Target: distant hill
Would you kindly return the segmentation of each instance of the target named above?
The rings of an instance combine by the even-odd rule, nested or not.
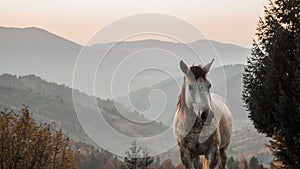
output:
[[[242,64],[246,63],[246,57],[249,53],[249,49],[233,44],[227,43],[223,43],[211,40],[203,39],[205,40],[200,40],[183,45],[180,43],[169,42],[157,40],[150,39],[148,40],[143,40],[126,42],[121,42],[119,43],[113,42],[105,44],[101,43],[93,45],[89,47],[105,50],[112,46],[118,50],[130,53],[134,52],[138,50],[149,48],[157,48],[162,49],[173,52],[173,50],[175,54],[186,55],[193,55],[191,50],[185,46],[188,46],[194,50],[200,56],[203,61],[209,61],[213,57],[218,57],[217,54],[221,56],[222,64]],[[195,63],[199,60],[194,60]],[[164,62],[169,64],[169,62]]]
[[[40,76],[46,79],[57,82],[66,84],[70,86],[74,66],[76,58],[82,47],[75,43],[51,33],[45,30],[37,28],[14,28],[0,27],[0,52],[1,64],[0,73],[11,73],[20,75],[35,74]]]
[[[216,66],[223,64],[244,64],[247,56],[249,55],[249,49],[244,48],[236,45],[216,42],[217,41],[202,40],[187,44],[176,43],[153,40],[145,40],[130,42],[121,42],[116,44],[107,54],[101,65],[96,69],[101,58],[114,43],[98,44],[91,46],[82,46],[42,29],[36,28],[16,28],[0,27],[0,58],[1,60],[0,73],[9,73],[21,75],[34,74],[48,80],[72,86],[72,78],[77,57],[80,53],[82,58],[78,60],[77,67],[75,72],[78,77],[75,81],[74,87],[89,94],[94,92],[92,84],[95,79],[95,87],[96,95],[103,98],[111,97],[110,89],[111,85],[110,80],[117,68],[119,64],[123,61],[129,64],[129,66],[121,67],[115,78],[115,91],[114,96],[118,97],[125,94],[119,91],[122,86],[117,84],[124,84],[128,85],[128,76],[123,75],[133,75],[137,69],[142,70],[144,64],[165,70],[178,77],[180,74],[178,67],[180,57],[190,64],[194,63],[207,62],[213,58],[219,60],[213,65]],[[160,74],[149,76],[141,76],[131,90],[136,90],[166,79],[166,77]],[[130,62],[129,56],[135,62]],[[84,70],[78,70],[79,66]],[[94,75],[97,70],[97,76]]]
[[[213,83],[212,92],[213,92],[220,95],[226,99],[232,112],[234,120],[234,128],[237,129],[242,128],[240,127],[250,126],[251,124],[248,117],[248,113],[243,105],[245,104],[242,101],[242,89],[243,91],[242,82],[242,74],[244,70],[244,65],[227,65],[223,67],[224,68],[218,68],[211,71],[210,77]],[[225,73],[225,81],[221,82],[220,83],[218,77],[219,77],[223,69]]]
[[[182,83],[183,77],[179,77],[175,79],[168,79],[161,82],[145,88],[132,92],[127,96],[116,99],[117,101],[130,108],[134,108],[138,110],[142,113],[144,112],[144,116],[150,119],[155,119],[162,122],[170,127],[172,124],[176,106]],[[247,126],[251,124],[250,123],[247,113],[244,107],[241,99],[242,85],[242,73],[244,69],[243,65],[237,64],[239,65],[227,65],[220,67],[214,69],[210,71],[209,77],[212,82],[212,92],[220,95],[227,100],[234,117],[234,124],[235,128],[239,128],[243,126]],[[129,97],[131,102],[129,102],[128,97]]]
[[[101,113],[107,122],[118,132],[134,137],[146,137],[155,135],[165,130],[167,126],[154,122],[143,124],[133,122],[124,118],[115,107],[114,104],[119,104],[114,102],[111,100],[103,100],[96,97],[97,105],[92,105],[89,101],[93,98],[77,90],[73,91],[76,95],[80,95],[81,100],[76,100],[79,102],[73,103],[72,92],[71,88],[51,82],[48,82],[34,75],[28,75],[19,77],[8,74],[2,74],[0,77],[0,110],[11,109],[17,112],[24,105],[28,105],[34,117],[38,123],[45,122],[49,123],[53,122],[57,123],[57,127],[62,127],[69,136],[74,140],[79,141],[83,141],[88,143],[92,143],[80,125],[87,125],[79,122],[74,108],[74,104],[86,111],[83,117],[89,119],[89,123],[88,125],[104,133],[102,124],[94,116],[98,114],[97,108],[99,108]],[[129,111],[128,109],[120,105],[118,105],[119,110],[131,117],[133,119],[143,121],[148,121],[138,113]],[[124,152],[129,147],[123,147]]]

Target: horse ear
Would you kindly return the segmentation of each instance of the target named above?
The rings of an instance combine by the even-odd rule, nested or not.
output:
[[[186,62],[185,64],[183,60],[181,60],[180,63],[180,67],[182,72],[186,75],[188,74],[189,69],[187,65],[186,66]]]
[[[203,67],[203,71],[206,73],[208,73],[210,69],[212,64],[214,61],[214,59],[212,59],[212,61]]]

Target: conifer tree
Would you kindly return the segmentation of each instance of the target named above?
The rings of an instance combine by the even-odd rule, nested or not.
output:
[[[142,157],[140,161],[140,169],[148,169],[153,162],[154,162],[154,158],[150,156],[150,154],[146,147],[144,147],[142,153]]]
[[[244,159],[244,169],[249,169],[248,163],[246,159]]]
[[[281,168],[300,168],[300,128],[298,127],[300,123],[300,0],[276,0],[270,2],[268,7],[265,7],[264,17],[259,19],[257,31],[257,40],[253,43],[252,53],[248,60],[243,78],[244,84],[243,98],[245,105],[249,112],[249,117],[253,122],[256,129],[267,136],[273,138],[269,146],[275,156],[275,161],[279,162]]]
[[[141,157],[140,155],[141,147],[138,147],[136,141],[133,141],[131,147],[130,146],[129,151],[126,152],[126,157],[124,159],[123,166],[122,164],[122,169],[138,169],[138,168],[140,165],[140,161]]]
[[[258,160],[254,155],[253,157],[251,157],[249,164],[250,169],[260,169],[261,167]]]
[[[131,147],[130,146],[129,151],[126,152],[126,156],[124,159],[124,160],[123,164],[121,168],[124,169],[148,169],[150,166],[154,161],[154,159],[150,154],[147,148],[142,148],[138,146],[137,145],[136,141],[133,141]]]

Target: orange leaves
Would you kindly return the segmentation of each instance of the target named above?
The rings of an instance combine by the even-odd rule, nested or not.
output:
[[[47,124],[43,124],[37,125],[30,115],[29,108],[24,106],[18,114],[14,112],[5,110],[0,113],[0,168],[5,169],[16,168],[14,169],[29,168],[37,168],[42,169],[47,168],[54,169],[58,168],[63,169],[75,168],[72,149],[70,147],[69,139],[63,134],[61,129],[56,131],[54,125]]]

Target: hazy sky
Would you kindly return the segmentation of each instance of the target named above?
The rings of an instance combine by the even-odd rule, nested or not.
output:
[[[252,39],[254,35],[257,23],[258,17],[263,15],[263,5],[268,3],[268,0],[177,0],[86,0],[0,0],[0,26],[23,27],[37,27],[42,28],[76,42],[84,45],[92,35],[102,27],[118,19],[123,17],[141,13],[159,13],[168,14],[179,17],[189,22],[195,26],[205,34],[207,38],[223,42],[238,44],[247,47],[251,47]]]

